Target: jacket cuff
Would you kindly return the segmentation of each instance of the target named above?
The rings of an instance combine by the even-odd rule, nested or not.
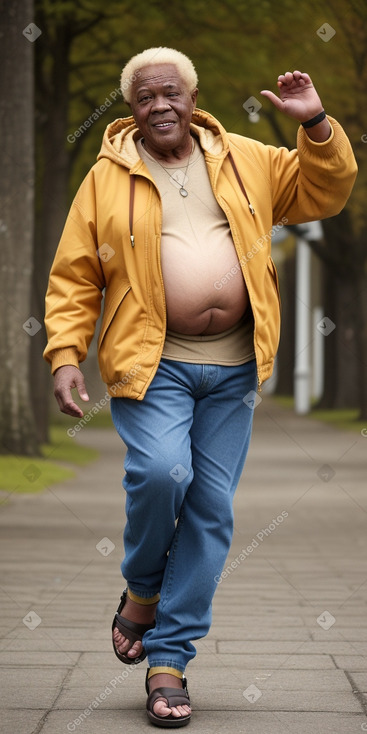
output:
[[[310,153],[318,155],[323,158],[333,157],[338,150],[344,149],[346,136],[343,129],[335,119],[327,115],[327,118],[331,127],[331,133],[328,139],[322,142],[315,142],[308,136],[305,130],[301,125],[298,131],[297,142],[297,146],[299,153],[305,154]]]
[[[51,357],[51,373],[53,374],[60,367],[68,365],[71,365],[79,368],[78,352],[74,346],[69,348],[53,350]]]

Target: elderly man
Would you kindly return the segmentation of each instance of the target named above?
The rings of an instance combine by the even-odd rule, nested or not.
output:
[[[47,325],[49,340],[45,353],[55,376],[55,394],[62,412],[78,417],[83,413],[70,395],[74,387],[82,400],[89,400],[79,365],[85,358],[100,310],[104,288],[104,314],[99,340],[99,361],[102,378],[108,384],[113,421],[127,448],[125,465],[126,519],[122,572],[127,584],[113,622],[113,647],[121,662],[136,664],[148,656],[149,666],[146,680],[148,717],[157,726],[184,726],[192,715],[183,671],[196,652],[192,641],[203,637],[210,628],[212,599],[231,544],[233,524],[232,501],[249,445],[256,388],[271,375],[279,334],[279,298],[276,272],[270,256],[272,225],[303,222],[336,215],[346,203],[356,176],[356,165],[350,145],[339,124],[327,115],[308,75],[294,70],[278,77],[279,97],[266,89],[263,93],[282,111],[300,123],[297,150],[278,149],[226,131],[209,113],[196,109],[197,75],[189,58],[172,49],[156,48],[133,57],[123,70],[121,84],[133,116],[116,120],[107,127],[98,161],[84,180],[73,203],[52,268],[47,298]]]

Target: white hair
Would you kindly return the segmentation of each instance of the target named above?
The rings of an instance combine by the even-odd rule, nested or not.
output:
[[[131,88],[132,84],[140,75],[142,68],[152,65],[165,64],[172,64],[176,67],[189,92],[191,92],[197,87],[198,81],[198,77],[194,66],[191,60],[184,54],[174,49],[163,47],[157,47],[148,49],[132,57],[123,68],[121,76],[121,91],[126,102],[130,104],[131,98]]]

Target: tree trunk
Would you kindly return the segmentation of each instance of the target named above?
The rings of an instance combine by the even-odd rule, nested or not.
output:
[[[356,297],[356,285],[355,280],[348,277],[342,278],[337,277],[336,282],[337,294],[336,327],[335,331],[336,337],[338,372],[338,377],[334,402],[334,409],[357,408],[359,403],[359,396],[361,387],[359,380],[356,325],[358,321],[358,301]]]
[[[68,189],[70,166],[70,157],[66,145],[68,114],[68,57],[71,38],[64,27],[60,25],[53,49],[48,94],[43,94],[38,107],[40,122],[38,140],[38,165],[41,173],[37,186],[38,196],[32,298],[32,309],[42,323],[44,318],[44,302],[49,273],[66,218]],[[37,414],[37,433],[40,441],[47,442],[49,429],[49,405],[52,382],[49,365],[42,360],[42,353],[47,341],[45,331],[42,332],[42,343],[35,345],[31,352],[32,393],[34,410]]]
[[[334,408],[334,400],[337,389],[337,363],[336,334],[334,330],[328,337],[324,337],[324,388],[322,396],[319,402],[315,407],[321,409],[330,409]],[[337,295],[336,292],[336,283],[335,275],[328,266],[323,263],[323,272],[322,276],[323,288],[323,301],[321,305],[324,311],[324,315],[331,319],[335,324],[336,302]]]
[[[356,284],[357,292],[357,311],[358,315],[357,326],[357,360],[359,372],[359,398],[358,402],[360,409],[359,420],[367,420],[367,381],[366,377],[367,369],[367,277],[363,273]]]
[[[12,3],[2,2],[1,13],[3,29],[0,47],[2,118],[2,168],[0,180],[0,191],[2,215],[1,230],[2,265],[0,279],[2,306],[2,322],[0,348],[0,453],[35,455],[38,451],[34,417],[31,404],[29,372],[29,356],[32,340],[36,339],[43,326],[30,310],[33,248],[34,161],[33,98],[33,54],[37,30],[29,21],[33,16],[33,0],[13,0]]]
[[[295,343],[295,257],[294,254],[285,258],[281,266],[280,270],[281,312],[282,316],[281,337],[278,351],[277,362],[277,377],[276,394],[281,395],[293,395],[294,389],[294,365]]]
[[[359,313],[359,303],[356,297],[356,284],[347,276],[343,279],[328,267],[324,266],[324,300],[323,305],[325,317],[335,324],[335,328],[328,335],[324,336],[325,359],[324,380],[324,394],[316,407],[322,409],[333,409],[354,408],[359,406],[362,376],[358,369],[359,358],[357,348]]]

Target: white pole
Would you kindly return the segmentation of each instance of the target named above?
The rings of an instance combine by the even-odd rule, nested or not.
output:
[[[310,299],[311,263],[311,253],[308,243],[302,238],[297,236],[296,245],[296,293],[295,316],[295,360],[294,377],[295,411],[298,414],[305,414],[309,412],[310,408],[310,329],[311,307]]]
[[[314,339],[313,344],[313,380],[312,395],[316,400],[320,400],[322,396],[324,387],[324,336],[317,327],[317,324],[319,324],[324,316],[323,308],[318,306],[314,308],[313,313],[313,331],[312,329]]]

